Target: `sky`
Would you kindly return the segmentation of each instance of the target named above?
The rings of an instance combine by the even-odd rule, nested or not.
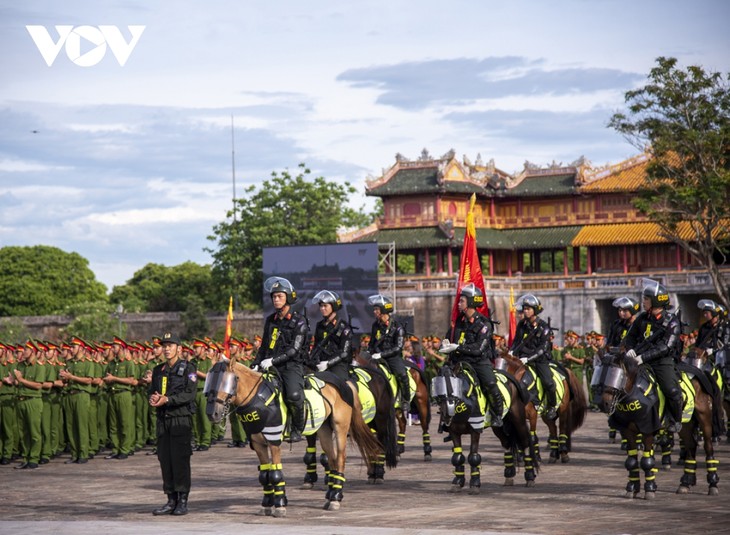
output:
[[[172,266],[188,261],[209,265],[212,228],[225,220],[232,204],[234,177],[237,197],[277,172],[305,163],[315,175],[357,187],[351,206],[372,209],[373,199],[364,195],[366,177],[377,177],[395,163],[396,152],[415,160],[424,148],[437,157],[453,149],[459,158],[491,160],[506,173],[521,172],[526,161],[542,165],[586,158],[595,165],[619,162],[639,152],[606,124],[613,113],[623,109],[625,91],[644,85],[659,56],[676,57],[681,67],[698,64],[711,71],[730,72],[730,3],[723,0],[553,0],[349,1],[257,1],[249,0],[76,2],[0,0],[0,157],[0,247],[49,245],[84,256],[98,279],[109,288],[123,284],[149,262]]]

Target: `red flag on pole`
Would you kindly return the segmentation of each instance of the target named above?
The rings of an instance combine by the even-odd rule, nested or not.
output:
[[[229,306],[226,323],[226,327],[224,341],[224,352],[226,357],[230,359],[230,341],[232,333],[233,307],[233,300],[231,295],[229,303]]]
[[[508,347],[511,347],[515,337],[517,320],[516,315],[515,303],[514,296],[514,292],[512,287],[510,287],[509,315],[509,324],[508,343]]]
[[[484,302],[483,306],[477,309],[481,313],[488,316],[489,312],[480,261],[477,250],[476,233],[473,210],[476,202],[476,196],[474,193],[470,200],[470,205],[466,220],[466,228],[463,246],[460,259],[460,265],[456,296],[452,310],[451,325],[454,325],[459,314],[458,309],[459,296],[463,287],[472,282],[476,287],[480,289],[484,297]]]

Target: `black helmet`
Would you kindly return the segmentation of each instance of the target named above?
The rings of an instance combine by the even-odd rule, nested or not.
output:
[[[316,294],[313,298],[313,302],[316,306],[323,303],[332,305],[332,309],[336,312],[342,308],[342,301],[340,297],[336,292],[329,290],[322,290]]]
[[[536,314],[540,314],[543,310],[540,300],[532,294],[526,294],[519,298],[518,302],[521,303],[523,310],[525,306],[533,309]]]
[[[618,298],[613,301],[612,306],[618,309],[628,310],[632,314],[630,315],[634,315],[639,311],[640,307],[638,301],[630,297],[626,296],[623,296]]]
[[[669,294],[667,290],[663,285],[656,281],[651,279],[642,279],[643,288],[642,291],[642,297],[646,297],[650,299],[652,308],[666,308],[670,305]]]
[[[713,317],[719,316],[722,312],[721,306],[712,300],[708,299],[701,299],[697,304],[698,308],[703,311],[710,311]]]
[[[393,303],[391,299],[380,294],[369,296],[368,301],[368,305],[372,307],[378,307],[382,315],[383,314],[391,314],[393,311]]]
[[[476,309],[482,307],[484,303],[484,299],[482,291],[478,288],[472,283],[469,283],[462,288],[460,293],[460,297],[465,297],[467,302],[467,307]]]
[[[726,307],[724,305],[717,303],[717,307],[719,308],[721,318],[727,318],[728,316],[728,311]]]
[[[270,295],[277,293],[282,293],[286,294],[286,304],[290,305],[294,304],[297,300],[296,292],[289,280],[281,277],[269,277],[264,283],[264,291]]]

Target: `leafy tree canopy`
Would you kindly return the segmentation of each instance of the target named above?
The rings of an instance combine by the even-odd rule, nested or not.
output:
[[[374,215],[350,208],[348,202],[355,189],[347,182],[341,183],[329,181],[322,177],[308,178],[310,171],[304,164],[300,164],[296,176],[286,170],[280,173],[273,172],[271,178],[258,186],[251,186],[246,189],[242,198],[235,200],[235,210],[228,213],[229,220],[216,225],[208,239],[216,243],[218,247],[205,249],[213,255],[213,275],[223,292],[241,299],[246,305],[259,308],[262,289],[262,251],[264,247],[319,244],[336,242],[338,229],[366,226],[373,221]]]
[[[627,110],[613,115],[609,125],[625,136],[634,145],[652,156],[647,168],[647,182],[634,204],[662,229],[664,235],[694,256],[707,268],[717,292],[726,304],[730,304],[730,296],[719,272],[718,263],[726,263],[730,230],[730,93],[728,89],[729,78],[716,72],[707,72],[700,66],[691,66],[684,70],[677,68],[677,59],[660,57],[649,75],[647,85],[626,93]]]
[[[88,261],[77,253],[68,253],[54,247],[38,245],[40,246],[8,246],[0,249],[0,316],[27,316],[56,314],[67,306],[87,302],[107,302],[106,286],[97,280],[88,265]]]

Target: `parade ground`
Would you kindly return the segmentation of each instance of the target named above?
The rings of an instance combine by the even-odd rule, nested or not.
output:
[[[289,502],[285,519],[259,516],[262,492],[258,482],[257,461],[252,449],[228,448],[225,440],[205,452],[196,452],[192,458],[193,486],[190,495],[190,514],[182,517],[154,517],[150,511],[165,502],[157,458],[143,450],[125,460],[105,460],[102,454],[85,465],[66,464],[64,455],[35,470],[14,470],[15,463],[0,468],[0,534],[156,534],[160,533],[253,534],[263,533],[294,534],[412,535],[493,533],[560,534],[730,533],[730,444],[725,440],[716,446],[715,458],[720,460],[720,496],[708,497],[703,450],[698,451],[697,484],[687,496],[675,494],[683,468],[676,465],[669,471],[660,470],[657,475],[658,490],[654,501],[623,497],[628,477],[620,445],[608,443],[606,415],[589,412],[584,426],[575,433],[570,463],[547,463],[546,426],[539,425],[544,460],[534,488],[526,488],[521,470],[511,488],[503,486],[502,451],[490,430],[482,435],[482,487],[479,495],[449,492],[452,473],[450,446],[437,431],[438,416],[435,409],[430,428],[434,452],[432,462],[423,462],[420,426],[408,427],[406,449],[397,468],[387,472],[384,485],[367,485],[366,469],[353,446],[349,448],[344,501],[339,512],[323,511],[322,469],[314,490],[302,490],[304,442],[286,447],[283,464]]]

